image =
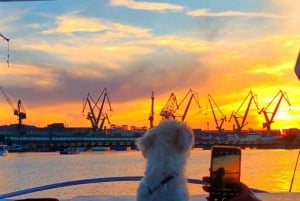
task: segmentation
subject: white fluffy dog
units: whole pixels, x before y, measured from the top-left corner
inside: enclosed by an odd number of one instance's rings
[[[189,200],[189,196],[187,186],[187,180],[185,176],[184,169],[188,155],[194,143],[194,136],[193,132],[186,124],[173,120],[165,120],[156,127],[151,129],[141,137],[137,139],[137,147],[141,150],[144,157],[147,161],[145,175],[141,181],[137,191],[137,201],[185,201]]]

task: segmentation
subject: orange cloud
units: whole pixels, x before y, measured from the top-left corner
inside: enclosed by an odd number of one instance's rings
[[[53,29],[49,29],[43,32],[47,34],[60,33],[81,32],[79,31],[91,32],[95,32],[107,29],[107,25],[96,18],[86,18],[80,17],[72,14],[70,15],[65,15],[56,17],[56,22],[58,26],[57,27]]]
[[[174,11],[179,11],[183,10],[183,7],[178,5],[166,3],[159,3],[153,2],[139,1],[139,2],[132,0],[110,0],[111,5],[116,6],[122,6],[133,9],[143,10],[156,11],[161,11],[159,12],[165,11],[169,11],[167,10]]]

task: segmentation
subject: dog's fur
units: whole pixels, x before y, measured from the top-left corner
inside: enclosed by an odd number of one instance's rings
[[[184,169],[188,155],[194,143],[194,136],[193,132],[186,124],[173,120],[165,120],[156,127],[151,129],[141,137],[137,139],[136,143],[138,147],[142,152],[142,154],[147,161],[145,175],[141,181],[137,191],[137,201],[185,201],[189,200],[187,185],[187,180],[185,176]]]

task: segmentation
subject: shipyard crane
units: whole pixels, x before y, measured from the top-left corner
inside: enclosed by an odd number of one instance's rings
[[[10,39],[6,37],[1,33],[0,32],[0,37],[7,42],[9,42]]]
[[[102,120],[99,126],[99,130],[103,130],[105,121],[106,119],[109,125],[110,123],[110,121],[108,117],[107,113],[105,113],[101,116],[103,116]]]
[[[1,38],[7,42],[7,53],[8,51],[7,58],[7,62],[9,68],[9,43],[10,39],[6,37],[1,33],[0,34],[0,38]]]
[[[236,131],[241,132],[244,126],[248,124],[246,121],[249,111],[252,101],[254,102],[257,109],[258,111],[259,109],[257,99],[257,95],[255,94],[250,90],[250,92],[249,93],[240,106],[237,111],[232,113],[229,119],[229,123],[231,120],[231,118],[234,118],[236,125],[237,126]],[[249,101],[246,108],[245,112],[243,116],[239,114],[240,110],[245,103],[249,98]],[[237,119],[241,118],[242,120],[241,122]]]
[[[162,116],[162,120],[172,120],[176,118],[175,113],[176,110],[178,109],[179,105],[178,105],[176,97],[174,93],[171,93],[171,94],[166,104],[163,108],[160,113],[160,116]]]
[[[15,108],[14,104],[12,102],[9,97],[5,92],[3,88],[0,85],[0,90],[2,93],[7,102],[11,107],[13,111],[13,114],[17,116],[18,116],[18,125],[19,133],[22,134],[22,121],[24,118],[25,120],[27,116],[23,105],[21,100],[18,100],[17,104],[17,108]]]
[[[271,128],[271,124],[274,123],[274,119],[280,105],[282,101],[282,99],[286,99],[285,100],[290,107],[291,105],[288,98],[287,93],[281,90],[278,91],[280,92],[278,92],[267,106],[262,108],[259,112],[259,114],[263,113],[266,122],[263,123],[263,128],[265,128],[267,129],[267,133],[270,134]],[[278,101],[275,107],[273,112],[268,112],[268,110],[270,106],[275,100],[279,100]],[[268,113],[271,113],[271,116],[268,116]]]
[[[96,102],[90,94],[89,92],[85,98],[84,96],[83,111],[81,112],[84,112],[87,104],[89,108],[89,111],[87,115],[87,119],[91,121],[92,127],[93,129],[98,130],[96,129],[102,130],[103,128],[104,123],[105,119],[108,119],[108,117],[106,113],[103,113],[103,111],[105,100],[108,103],[110,111],[112,111],[107,89],[105,88],[104,88],[98,98]],[[102,122],[99,127],[99,124],[100,120],[102,120]],[[101,98],[103,100],[100,102]]]
[[[215,101],[209,93],[208,96],[208,101],[213,115],[216,126],[216,128],[220,131],[225,130],[222,127],[224,122],[226,121],[226,115],[224,115],[218,106]],[[216,114],[214,109],[215,107],[221,116],[221,118],[219,119],[217,119]]]
[[[201,108],[200,105],[198,95],[196,92],[191,89],[188,92],[179,104],[177,108],[178,109],[182,106],[186,99],[189,97],[188,102],[185,108],[183,115],[181,117],[181,121],[184,121],[186,117],[188,111],[190,107],[192,101],[193,99],[196,103],[199,109]]]
[[[1,38],[7,42],[8,48],[7,63],[9,68],[9,43],[10,39],[6,37],[0,32],[0,38]],[[25,2],[34,1],[50,1],[48,0],[1,0],[0,3],[3,2],[7,3],[21,1]]]

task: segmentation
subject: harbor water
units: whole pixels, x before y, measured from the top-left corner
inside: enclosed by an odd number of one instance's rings
[[[60,155],[59,152],[35,153],[11,153],[6,157],[0,157],[0,194],[11,192],[18,190],[59,182],[82,179],[101,177],[130,176],[143,176],[145,168],[145,161],[142,157],[141,152],[134,150],[129,151],[112,151],[84,152],[74,155]],[[291,183],[298,153],[298,150],[286,150],[280,149],[274,150],[246,149],[242,151],[242,171],[241,180],[252,188],[273,192],[288,192]],[[117,182],[113,183],[100,183],[66,187],[39,192],[18,197],[18,198],[39,197],[49,196],[65,199],[81,195],[134,195],[139,182]],[[200,179],[208,174],[210,159],[210,150],[195,149],[191,152],[186,169],[186,174],[188,178]],[[300,192],[300,166],[296,171],[292,192]],[[193,184],[189,184],[189,190],[190,194],[205,194],[200,185]]]

